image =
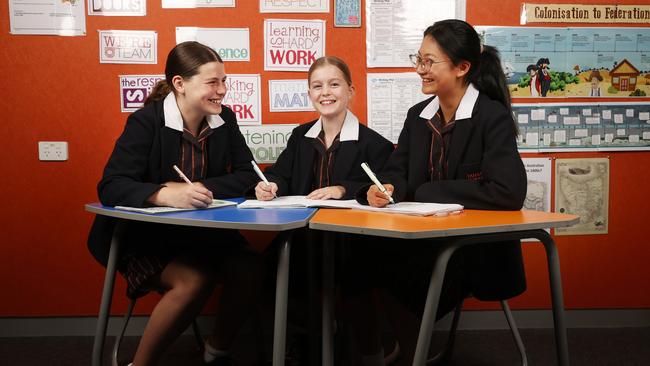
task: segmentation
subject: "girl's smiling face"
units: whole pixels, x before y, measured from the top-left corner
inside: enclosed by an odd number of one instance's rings
[[[459,67],[453,64],[449,58],[439,46],[433,37],[429,36],[425,36],[422,41],[420,48],[418,52],[418,58],[423,61],[416,67],[416,71],[421,78],[422,82],[422,92],[425,94],[433,94],[437,95],[444,94],[452,88],[454,88],[458,85],[459,73]]]
[[[226,77],[224,65],[225,64],[215,61],[201,65],[198,70],[198,73],[189,78],[183,80],[183,84],[184,98],[187,106],[199,113],[205,115],[213,115],[221,113],[222,109],[221,103],[227,92],[226,85]]]
[[[354,88],[348,84],[343,73],[338,67],[328,64],[319,67],[313,71],[309,79],[309,97],[315,109],[324,117],[329,119],[344,116],[354,92]]]

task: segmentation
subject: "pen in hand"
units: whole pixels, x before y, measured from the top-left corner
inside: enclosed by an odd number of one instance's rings
[[[260,179],[265,183],[267,187],[270,187],[270,183],[269,182],[259,167],[255,162],[253,159],[251,162],[254,170]],[[278,197],[274,194],[273,195],[274,197]]]
[[[183,172],[175,165],[173,165],[173,168],[183,180],[187,183],[191,185],[193,185],[193,184]]]
[[[381,183],[366,163],[364,162],[365,163],[361,163],[361,166],[366,173],[372,181],[378,188],[379,190],[387,196],[389,201],[391,204],[395,204],[394,200],[393,199],[387,192],[387,190]]]

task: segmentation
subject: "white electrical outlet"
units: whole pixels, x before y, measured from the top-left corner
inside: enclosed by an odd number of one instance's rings
[[[38,148],[39,160],[44,161],[64,161],[68,160],[68,143],[64,141],[38,141]]]

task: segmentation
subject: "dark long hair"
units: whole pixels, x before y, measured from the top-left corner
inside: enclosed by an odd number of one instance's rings
[[[424,31],[424,36],[431,36],[455,66],[464,61],[470,62],[471,67],[465,78],[465,82],[474,84],[480,92],[501,103],[509,112],[515,132],[518,133],[518,129],[513,117],[510,94],[508,89],[505,75],[502,68],[498,49],[487,45],[481,46],[480,39],[477,33],[471,25],[464,21],[455,19],[447,19],[435,23]]]
[[[165,72],[165,79],[158,81],[145,101],[145,105],[164,98],[173,91],[172,82],[173,77],[178,75],[185,79],[189,78],[197,74],[199,67],[207,63],[216,61],[223,64],[223,61],[217,52],[207,46],[195,41],[188,41],[177,44],[169,53],[166,61]]]

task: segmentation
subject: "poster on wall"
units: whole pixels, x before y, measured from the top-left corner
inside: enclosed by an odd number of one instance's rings
[[[38,2],[30,0],[9,0],[10,33],[13,35],[47,35],[70,36],[81,36],[86,35],[86,30],[84,0],[43,0]]]
[[[527,175],[527,192],[523,208],[530,210],[550,212],[551,208],[551,187],[552,167],[550,158],[522,158]]]
[[[269,71],[308,71],[309,67],[316,59],[325,55],[325,20],[268,19],[264,19],[264,70]]]
[[[165,79],[165,75],[119,75],[120,90],[121,112],[132,112],[144,106],[144,102],[151,92],[154,85],[160,80]]]
[[[260,13],[329,13],[330,10],[329,5],[330,0],[313,0],[289,1],[267,0],[259,0],[260,8]]]
[[[260,78],[260,74],[229,74],[226,80],[227,92],[221,103],[228,106],[235,112],[239,125],[257,125],[261,124],[261,101]]]
[[[531,104],[513,104],[513,112],[519,128],[518,147],[521,152],[559,152],[582,151],[639,151],[650,150],[650,103],[592,103],[579,104],[563,103]]]
[[[382,0],[366,0],[366,27],[367,67],[408,67],[412,66],[407,55],[416,53],[420,46],[424,30],[438,20],[453,18],[465,19],[465,0],[432,0],[428,1],[416,0],[388,1]]]
[[[361,0],[335,0],[334,5],[334,27],[361,27]]]
[[[95,16],[146,16],[146,0],[88,0],[88,15]]]
[[[396,144],[401,131],[409,108],[414,105],[430,97],[421,92],[421,79],[416,73],[369,73],[367,76],[367,109],[368,107],[367,125],[387,139]]]
[[[503,65],[511,95],[518,98],[535,97],[641,97],[650,96],[650,28],[621,28],[599,27],[567,28],[513,27],[476,27],[484,43],[496,47],[500,51]]]
[[[270,112],[285,112],[308,111],[313,111],[315,110],[308,96],[308,79],[288,79],[286,80],[269,80],[269,100]]]
[[[609,167],[609,158],[587,158],[583,159],[557,159],[555,163],[555,212],[574,214],[580,216],[580,222],[572,227],[555,229],[555,235],[607,234],[608,230]]]
[[[235,7],[235,0],[162,0],[162,8],[194,8],[217,7]]]
[[[623,4],[599,5],[595,4],[575,4],[523,3],[521,13],[520,24],[535,23],[647,23],[650,19],[650,5],[631,4],[627,5]]]
[[[221,57],[225,61],[250,61],[250,51],[249,28],[209,28],[187,27],[176,27],[176,44],[186,41],[197,41],[214,49]]]
[[[133,64],[157,64],[157,33],[153,31],[110,30],[98,30],[99,38],[100,63]]]
[[[247,145],[250,149],[256,162],[261,163],[274,163],[280,154],[285,148],[293,130],[299,124],[268,124],[270,125],[248,126],[240,126],[240,130],[244,137]]]

